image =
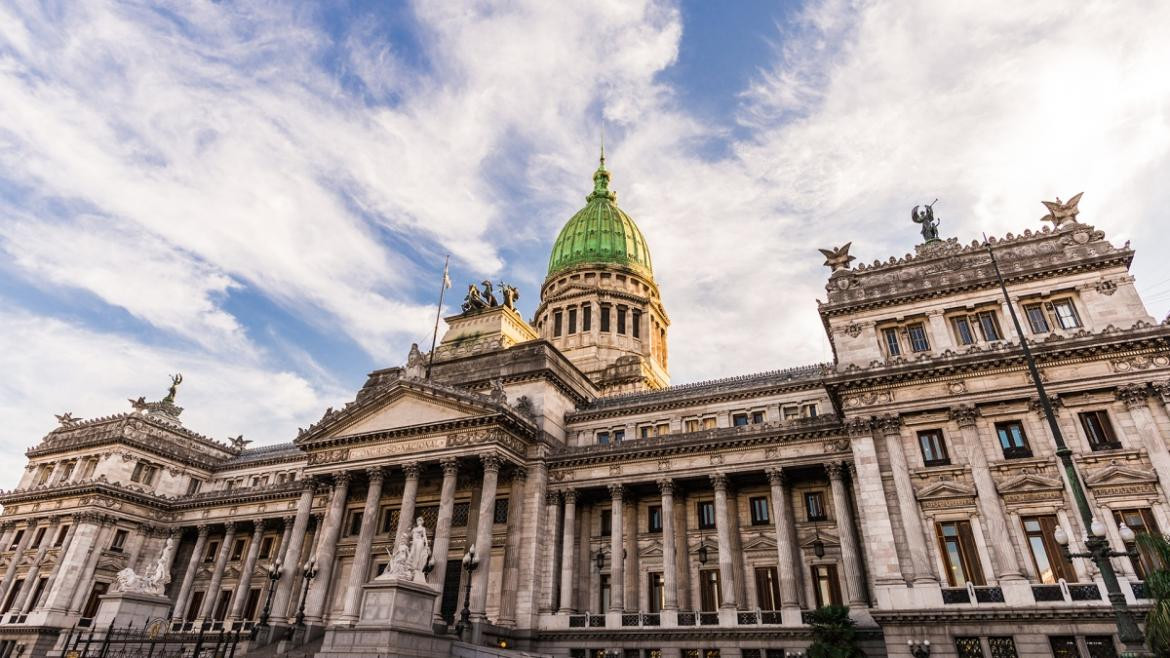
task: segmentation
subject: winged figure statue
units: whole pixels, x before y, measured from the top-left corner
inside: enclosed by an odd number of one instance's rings
[[[1067,223],[1077,223],[1076,217],[1079,213],[1078,204],[1083,192],[1075,195],[1066,202],[1062,202],[1058,196],[1055,201],[1042,201],[1043,205],[1049,210],[1049,214],[1041,218],[1044,221],[1049,221],[1053,223],[1055,229],[1059,229]]]
[[[831,272],[835,272],[841,269],[849,269],[851,262],[856,259],[848,253],[851,246],[851,242],[847,242],[843,246],[827,249],[818,249],[826,258],[824,265],[831,268]]]
[[[920,206],[915,206],[912,210],[911,215],[912,221],[922,226],[921,232],[925,242],[930,243],[939,240],[939,236],[937,228],[941,221],[935,218],[933,211],[933,205],[939,200],[935,198],[935,201],[930,204],[923,206],[921,211],[919,210]]]

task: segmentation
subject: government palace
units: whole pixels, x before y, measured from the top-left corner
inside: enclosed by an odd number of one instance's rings
[[[30,449],[22,480],[0,494],[0,656],[69,655],[66,637],[91,627],[126,568],[141,574],[160,564],[171,633],[243,632],[236,654],[350,656],[332,629],[361,628],[362,588],[381,574],[420,518],[432,553],[423,577],[439,594],[426,606],[427,630],[402,647],[386,646],[360,655],[554,656],[568,658],[787,658],[804,654],[812,640],[809,614],[825,605],[847,605],[866,656],[1115,656],[1123,650],[1100,570],[1081,554],[1091,533],[1108,541],[1124,598],[1141,621],[1150,605],[1142,581],[1155,565],[1131,548],[1132,533],[1170,531],[1170,323],[1150,316],[1128,271],[1135,253],[1077,217],[1078,196],[1014,234],[974,241],[937,237],[930,209],[914,213],[925,237],[912,254],[856,265],[846,246],[824,250],[829,273],[819,313],[834,356],[830,362],[671,386],[668,314],[643,233],[617,204],[603,157],[585,206],[568,221],[555,241],[533,318],[519,315],[511,286],[469,286],[461,314],[451,316],[432,353],[413,347],[404,365],[375,370],[344,407],[332,408],[286,443],[249,448],[243,438],[216,440],[182,423],[178,382],[157,402],[140,397],[108,416],[83,420],[68,414]],[[1021,345],[1026,338],[1096,520],[1088,525],[1079,515]],[[1001,293],[992,254],[1007,286]]]

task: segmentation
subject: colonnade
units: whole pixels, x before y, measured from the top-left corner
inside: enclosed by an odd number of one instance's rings
[[[680,594],[680,575],[690,573],[690,547],[682,546],[686,561],[679,564],[679,541],[686,539],[676,526],[676,499],[685,499],[688,487],[692,493],[713,493],[714,501],[717,566],[720,580],[720,607],[727,609],[747,609],[750,603],[740,599],[740,551],[736,513],[729,491],[733,479],[745,472],[718,472],[708,476],[709,489],[692,481],[665,478],[655,481],[661,512],[661,536],[663,589],[661,610],[690,609]],[[560,570],[549,570],[553,577],[544,583],[545,598],[541,610],[563,614],[579,612],[579,579],[574,576],[580,562],[594,557],[581,554],[583,542],[579,536],[578,507],[588,487],[551,490],[546,499],[547,527],[563,527],[558,545]],[[800,591],[802,562],[791,502],[790,469],[774,467],[763,470],[770,487],[770,518],[777,549],[776,559],[781,609],[800,609],[802,597]],[[646,597],[640,597],[638,578],[627,579],[625,572],[635,559],[627,553],[631,538],[627,536],[638,523],[629,523],[624,516],[637,510],[637,500],[630,500],[637,483],[608,484],[610,531],[608,554],[610,591],[608,612],[640,612]],[[854,510],[843,463],[827,463],[824,468],[830,483],[846,590],[849,604],[865,606],[868,600],[861,548],[855,532]],[[589,601],[600,601],[595,578]]]

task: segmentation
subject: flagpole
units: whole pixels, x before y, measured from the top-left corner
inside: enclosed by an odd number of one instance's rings
[[[431,374],[437,338],[437,333],[445,291],[450,286],[448,274],[449,256],[448,254],[445,259],[442,281],[441,282],[440,294],[433,331],[431,348],[427,365],[425,379],[430,380]]]

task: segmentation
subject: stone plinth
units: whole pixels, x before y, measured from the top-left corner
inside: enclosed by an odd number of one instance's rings
[[[432,629],[434,602],[439,592],[429,585],[406,580],[388,579],[372,581],[363,586],[359,621],[354,628],[332,627],[327,630],[320,651],[316,654],[321,658],[368,656],[372,658],[439,656],[449,655],[452,639],[434,635]]]
[[[524,321],[517,311],[503,305],[480,310],[474,310],[458,315],[445,318],[448,328],[437,348],[436,357],[446,359],[472,355],[482,352],[508,348],[516,344],[538,339],[539,336],[533,328]]]
[[[112,621],[119,627],[124,627],[128,624],[140,629],[150,622],[159,619],[168,620],[171,612],[171,601],[166,596],[134,592],[117,592],[100,596],[99,607],[94,619],[94,627],[100,629],[107,628]]]

